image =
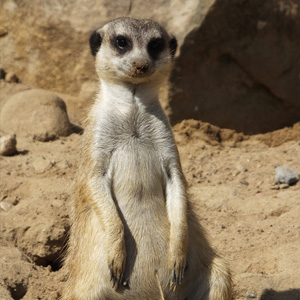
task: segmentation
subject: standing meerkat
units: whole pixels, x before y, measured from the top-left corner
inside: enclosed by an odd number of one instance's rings
[[[75,192],[72,215],[72,223],[67,256],[65,262],[68,277],[62,297],[63,300],[196,300],[204,299],[217,300],[231,300],[231,278],[226,263],[217,256],[209,244],[201,227],[189,206],[187,195],[187,189],[172,131],[158,100],[158,94],[161,83],[168,78],[177,45],[176,39],[168,34],[160,25],[150,20],[138,20],[130,18],[117,18],[94,32],[90,38],[91,53],[95,56],[97,73],[100,79],[100,91],[90,112],[84,136],[84,145],[75,183]]]

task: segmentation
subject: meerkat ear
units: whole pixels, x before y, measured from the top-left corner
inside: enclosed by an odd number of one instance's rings
[[[171,56],[174,57],[175,55],[175,54],[177,47],[177,41],[175,37],[173,36],[172,36],[169,42],[169,47]]]
[[[90,47],[91,52],[93,56],[97,56],[96,55],[100,48],[102,40],[102,38],[100,34],[96,29],[91,35],[89,39]]]

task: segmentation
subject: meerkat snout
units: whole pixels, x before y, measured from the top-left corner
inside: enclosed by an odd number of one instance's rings
[[[149,63],[143,63],[133,62],[132,67],[132,71],[133,75],[141,75],[147,72],[147,71],[149,67]]]

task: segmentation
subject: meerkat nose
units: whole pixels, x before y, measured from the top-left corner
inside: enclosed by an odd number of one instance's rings
[[[146,73],[149,67],[149,64],[147,63],[141,63],[133,62],[132,67],[134,73],[138,75],[138,74],[142,74]]]

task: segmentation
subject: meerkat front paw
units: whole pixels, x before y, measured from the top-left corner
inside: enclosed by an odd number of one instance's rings
[[[123,283],[123,278],[125,270],[126,258],[126,256],[125,251],[118,251],[118,254],[115,255],[114,258],[110,258],[108,264],[110,272],[110,281],[111,279],[113,286],[112,284],[113,289],[114,287],[116,288],[121,284]]]
[[[126,254],[125,241],[124,239],[120,239],[117,243],[113,244],[113,248],[112,246],[108,251],[108,265],[110,272],[110,279],[112,282],[114,288],[118,288],[119,284],[123,284],[123,278],[125,270],[126,260]]]
[[[175,289],[177,286],[181,284],[184,276],[184,273],[186,269],[186,257],[185,255],[181,255],[173,256],[173,255],[169,257],[168,266],[169,264],[169,269],[171,273],[171,278],[170,282],[171,286]]]

